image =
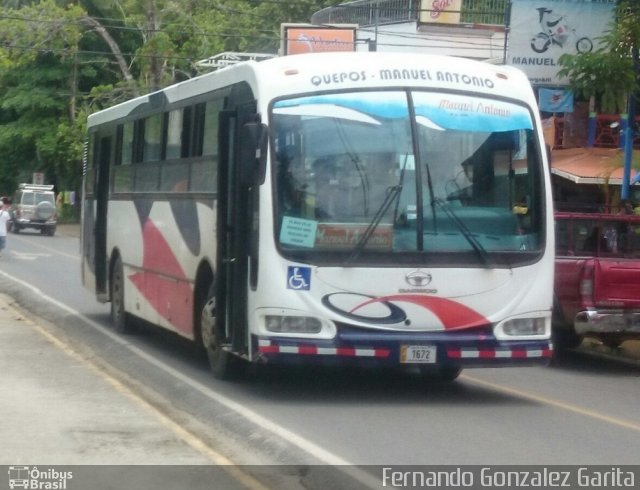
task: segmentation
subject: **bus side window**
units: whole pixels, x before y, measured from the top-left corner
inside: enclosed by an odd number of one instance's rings
[[[131,192],[133,189],[133,168],[132,164],[134,155],[134,122],[128,122],[119,126],[116,135],[116,147],[115,164],[113,169],[112,190],[117,193],[122,192]]]
[[[220,98],[208,101],[205,105],[203,126],[204,136],[202,146],[202,155],[210,155],[217,156],[218,152],[218,115],[224,108],[224,99],[220,97]]]
[[[133,163],[134,159],[134,122],[127,122],[122,127],[122,141],[120,146],[121,152],[119,157],[119,161],[121,165],[129,165]]]
[[[143,162],[155,162],[160,160],[162,156],[162,142],[163,114],[156,114],[145,119],[144,128],[143,153]]]
[[[182,155],[183,142],[182,140],[184,135],[183,128],[184,109],[180,109],[170,111],[167,116],[167,125],[166,160],[179,159]]]
[[[193,141],[192,156],[202,156],[203,148],[204,131],[205,115],[205,103],[199,103],[194,106],[193,133]]]

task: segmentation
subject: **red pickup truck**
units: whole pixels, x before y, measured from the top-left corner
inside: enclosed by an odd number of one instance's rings
[[[556,260],[553,323],[553,335],[556,348],[568,348],[578,346],[584,336],[595,337],[609,347],[615,348],[626,339],[640,338],[640,216],[634,215],[555,212],[556,238]]]

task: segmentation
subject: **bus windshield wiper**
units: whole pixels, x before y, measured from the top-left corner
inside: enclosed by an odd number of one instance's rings
[[[344,263],[346,265],[356,259],[365,247],[380,222],[394,200],[399,196],[402,189],[402,184],[387,187],[387,192],[383,201],[379,207],[350,255]]]
[[[432,204],[435,204],[441,208],[445,213],[456,225],[464,237],[472,247],[486,268],[491,268],[491,261],[486,249],[483,246],[460,218],[446,202],[439,198],[432,198]]]

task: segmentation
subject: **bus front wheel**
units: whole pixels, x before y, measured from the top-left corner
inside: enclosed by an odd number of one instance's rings
[[[455,381],[462,371],[462,367],[455,365],[437,365],[433,366],[420,366],[420,372],[424,380],[428,382],[444,382],[446,383]]]
[[[207,295],[207,298],[202,308],[200,318],[200,331],[203,345],[207,355],[208,361],[214,376],[219,379],[227,379],[229,375],[230,354],[224,350],[216,334],[216,306],[215,289],[214,284],[212,284]]]

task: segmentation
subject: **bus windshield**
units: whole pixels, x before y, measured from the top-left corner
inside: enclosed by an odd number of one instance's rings
[[[431,260],[435,263],[501,264],[507,267],[528,262],[543,252],[543,168],[531,115],[525,107],[511,102],[468,95],[409,90],[333,93],[277,100],[272,106],[270,122],[273,136],[276,239],[283,254],[294,259],[313,259],[332,262],[379,260],[384,257]]]

